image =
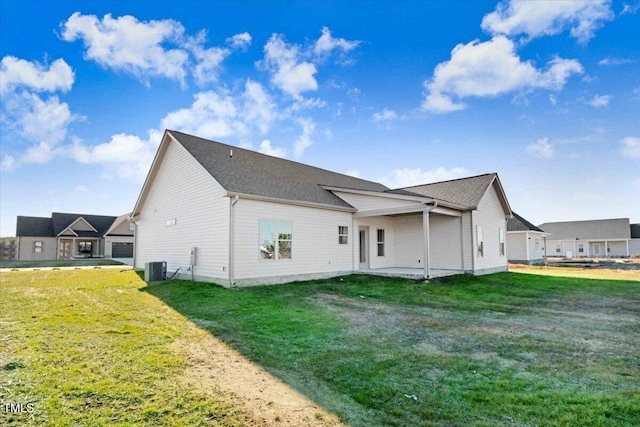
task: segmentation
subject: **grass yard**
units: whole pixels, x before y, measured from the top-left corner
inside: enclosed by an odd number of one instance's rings
[[[410,281],[365,276],[236,290],[185,281],[152,283],[146,290],[232,346],[353,426],[417,426],[421,425],[510,426],[558,425],[571,426],[640,426],[640,281],[609,281],[504,273],[482,277],[454,276],[429,284],[416,284]]]
[[[103,266],[113,266],[124,265],[123,263],[112,259],[96,258],[88,258],[84,259],[57,260],[49,261],[14,261],[0,260],[0,268],[14,269],[23,268],[48,268],[71,267]]]
[[[353,426],[514,426],[554,425],[640,426],[640,280],[594,280],[513,273],[504,273],[481,277],[455,276],[424,285],[405,280],[364,276],[235,290],[183,280],[145,284],[136,273],[112,269],[58,271],[8,272],[0,274],[0,402],[33,403],[34,413],[0,414],[0,425],[97,426],[185,425],[255,425],[236,399],[215,389],[205,393],[183,381],[190,355],[176,342],[201,341],[202,327]],[[270,425],[283,425],[281,418],[273,416]]]
[[[157,299],[139,289],[146,284],[132,271],[122,273],[117,269],[63,271],[7,272],[0,274],[0,404],[0,425],[7,426],[239,426],[246,425],[246,419],[239,409],[224,395],[205,395],[182,385],[180,377],[184,369],[186,355],[176,349],[174,343],[178,338],[197,339],[197,333],[187,320]],[[7,403],[22,404],[22,413],[10,412],[3,406]]]

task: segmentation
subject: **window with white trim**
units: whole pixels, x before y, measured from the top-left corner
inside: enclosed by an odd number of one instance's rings
[[[42,253],[44,248],[44,242],[42,241],[35,241],[34,244],[34,252],[37,253]]]
[[[499,231],[499,244],[500,256],[504,256],[505,254],[505,247],[504,230],[500,228]]]
[[[385,230],[383,229],[377,229],[377,255],[381,257],[386,255],[385,254]]]
[[[165,221],[165,225],[166,227],[175,226],[177,223],[177,219],[175,218],[170,218],[172,219],[168,219]]]
[[[555,252],[557,253],[561,253],[562,249],[561,251],[561,244],[557,243],[556,246]]]
[[[292,257],[292,226],[291,221],[277,220],[260,220],[260,241],[259,248],[261,260],[290,260]]]
[[[338,226],[338,243],[342,245],[344,245],[348,244],[348,227],[346,226]]]
[[[482,226],[478,225],[477,228],[477,257],[483,257],[484,255],[484,245],[483,234],[483,230]]]
[[[135,231],[135,224],[131,222],[129,224],[129,230],[131,231]]]
[[[578,253],[582,253],[581,254],[585,252],[584,243],[579,243],[578,246]]]

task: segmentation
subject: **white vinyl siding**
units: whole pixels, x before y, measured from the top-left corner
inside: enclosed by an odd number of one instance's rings
[[[530,262],[539,263],[543,261],[544,257],[544,238],[541,233],[532,231],[518,231],[516,232],[507,232],[506,237],[507,255],[508,261],[519,262]]]
[[[477,210],[473,213],[474,231],[474,272],[479,273],[494,271],[506,270],[507,266],[507,261],[506,257],[500,255],[499,234],[498,230],[506,228],[506,213],[503,208],[494,184],[489,187],[478,205]],[[477,243],[476,227],[482,227],[483,233],[483,254],[480,258],[477,254]],[[509,250],[508,245],[505,250]]]
[[[194,276],[218,279],[228,279],[229,199],[222,188],[200,164],[180,145],[172,141],[168,145],[160,164],[152,186],[149,190],[138,219],[136,232],[135,267],[143,269],[146,262],[157,261],[166,261],[168,271],[172,272],[182,266],[181,274],[190,275],[186,270],[190,263],[190,248],[196,247],[198,252],[197,263],[194,269]],[[176,219],[176,225],[166,226],[167,219]]]
[[[234,257],[235,261],[234,278],[238,280],[256,280],[258,284],[260,278],[272,278],[296,275],[315,274],[352,271],[353,257],[352,241],[345,245],[337,244],[335,233],[339,225],[351,224],[351,213],[253,200],[240,198],[234,207],[235,227]],[[260,239],[260,220],[273,219],[280,221],[286,221],[291,224],[292,236],[291,245],[292,259],[285,262],[272,262],[261,260],[257,254],[257,246]]]

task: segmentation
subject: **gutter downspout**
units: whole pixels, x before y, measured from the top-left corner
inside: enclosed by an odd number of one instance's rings
[[[232,200],[230,197],[230,206],[229,235],[229,281],[230,287],[234,287],[234,239],[235,217],[234,213],[235,211],[234,207],[240,198],[238,195],[235,195]]]
[[[424,258],[424,277],[425,281],[428,281],[430,277],[430,242],[429,217],[429,213],[438,206],[437,202],[433,201],[431,206],[426,207],[423,211],[423,236],[424,240],[423,244]]]

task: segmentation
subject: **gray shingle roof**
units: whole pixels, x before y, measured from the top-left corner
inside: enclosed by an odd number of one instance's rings
[[[23,216],[18,216],[16,226],[16,236],[52,237],[54,236],[51,218]]]
[[[117,217],[113,216],[106,216],[82,214],[64,213],[53,212],[51,218],[41,217],[37,217],[17,216],[16,236],[55,237],[80,217],[83,218],[97,230],[97,232],[91,231],[75,231],[81,237],[101,237],[106,233]]]
[[[89,215],[85,214],[63,213],[54,212],[52,215],[53,231],[56,236],[74,222],[80,217],[84,218],[89,224],[95,228],[97,232],[89,231],[76,231],[78,235],[82,234],[82,237],[100,237],[104,235],[117,218],[118,217],[112,216]]]
[[[497,175],[493,173],[476,176],[422,185],[407,187],[389,192],[400,194],[405,194],[408,192],[438,200],[447,201],[473,209],[477,208],[479,203],[486,191],[489,185],[493,182]]]
[[[630,239],[631,229],[628,218],[619,218],[617,219],[589,220],[583,221],[553,222],[547,222],[538,226],[550,234],[549,239],[552,240],[594,239]]]
[[[537,227],[516,213],[512,211],[513,218],[508,219],[507,224],[507,231],[530,231],[543,232],[545,231]]]
[[[321,186],[322,185],[372,191],[384,191],[389,189],[382,184],[353,177],[292,161],[271,156],[197,137],[172,130],[167,130],[209,173],[227,192],[240,193],[287,200],[307,202],[347,208],[352,206]],[[233,157],[229,156],[232,149]]]

